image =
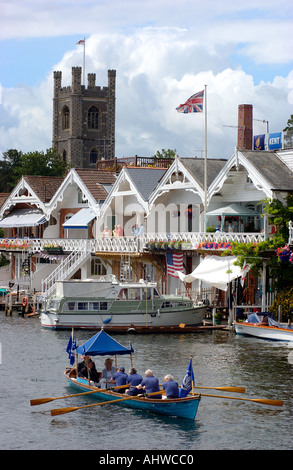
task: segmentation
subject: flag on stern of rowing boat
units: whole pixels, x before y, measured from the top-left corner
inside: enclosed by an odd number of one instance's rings
[[[74,350],[77,348],[77,343],[75,339],[74,338],[73,332],[72,332],[69,339],[67,346],[66,351],[68,354],[71,367],[74,364],[75,358]]]
[[[184,377],[182,383],[181,387],[179,391],[179,398],[183,398],[187,396],[192,389],[193,381],[194,383],[194,378],[192,362],[192,358],[191,358],[187,369]]]
[[[175,253],[169,252],[171,253],[166,253],[167,269],[167,274],[170,276],[175,277],[179,277],[177,271],[181,271],[184,275],[183,260],[183,253]]]

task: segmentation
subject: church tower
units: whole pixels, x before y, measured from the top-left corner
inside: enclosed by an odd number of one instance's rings
[[[92,73],[88,74],[88,82],[87,87],[81,84],[82,67],[72,67],[72,87],[62,87],[62,72],[54,71],[53,123],[53,132],[52,145],[69,165],[76,168],[95,168],[98,160],[105,159],[115,158],[115,106],[116,84],[116,70],[108,70],[108,87],[96,86],[96,75]]]

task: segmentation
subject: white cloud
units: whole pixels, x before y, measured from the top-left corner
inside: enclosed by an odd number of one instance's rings
[[[97,74],[96,85],[107,86],[107,69],[117,69],[116,122],[116,157],[136,155],[150,156],[162,148],[175,148],[181,157],[199,155],[198,150],[203,149],[204,135],[203,114],[184,115],[176,113],[175,108],[192,94],[208,86],[208,156],[229,158],[234,150],[236,143],[237,130],[227,126],[237,126],[238,105],[244,103],[253,104],[255,118],[269,121],[271,132],[282,130],[292,112],[292,71],[288,77],[277,77],[271,82],[263,81],[256,85],[252,76],[239,67],[232,68],[230,54],[236,41],[231,33],[224,31],[221,37],[218,29],[208,28],[215,35],[205,42],[208,32],[201,37],[189,28],[155,28],[147,27],[131,33],[101,33],[90,36],[86,42],[86,73],[93,72]],[[40,86],[33,88],[25,86],[11,89],[3,88],[0,118],[0,151],[12,148],[27,151],[51,147],[52,125],[52,80],[53,70],[62,70],[62,86],[71,85],[71,66],[82,65],[82,47],[76,47],[66,53],[61,61],[53,66]],[[262,123],[255,122],[256,134],[266,131]],[[99,8],[105,8],[105,3],[99,2]],[[243,40],[250,40],[248,31]],[[89,2],[91,8],[95,2]],[[79,4],[74,2],[76,9]],[[216,40],[217,32],[220,39]],[[262,45],[267,39],[263,38]]]

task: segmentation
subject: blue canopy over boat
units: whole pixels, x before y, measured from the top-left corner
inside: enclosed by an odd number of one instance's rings
[[[118,342],[112,338],[103,330],[99,332],[87,341],[81,346],[76,349],[76,353],[83,355],[95,356],[100,355],[102,356],[107,355],[121,355],[132,354],[134,351],[131,345],[127,348],[123,346]]]

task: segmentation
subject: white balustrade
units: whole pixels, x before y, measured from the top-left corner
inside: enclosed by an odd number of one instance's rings
[[[0,240],[0,250],[15,251],[29,251],[33,253],[41,252],[45,251],[45,247],[60,247],[66,252],[76,252],[85,251],[93,253],[98,252],[124,252],[133,253],[142,252],[148,242],[153,241],[157,242],[162,241],[181,241],[190,243],[188,249],[195,250],[199,248],[201,243],[229,243],[233,242],[242,243],[258,243],[266,239],[265,233],[230,233],[218,232],[214,233],[192,232],[170,233],[162,232],[156,233],[149,232],[137,237],[132,236],[118,237],[101,237],[94,239],[4,239]]]

